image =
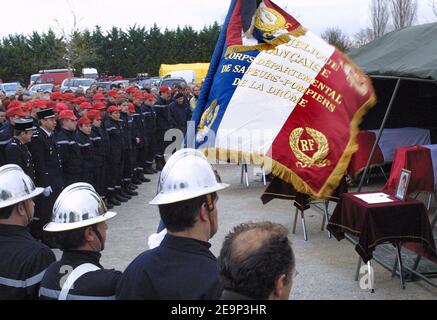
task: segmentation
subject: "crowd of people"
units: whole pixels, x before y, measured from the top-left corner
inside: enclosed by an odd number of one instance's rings
[[[209,241],[218,230],[218,192],[228,187],[199,150],[187,149],[178,150],[165,163],[164,156],[165,145],[164,134],[168,129],[176,128],[185,133],[187,121],[191,118],[190,102],[198,98],[198,89],[160,87],[156,96],[153,90],[139,90],[133,85],[126,88],[115,88],[105,92],[104,87],[91,87],[85,94],[55,91],[48,97],[42,96],[26,101],[21,94],[14,99],[2,98],[0,143],[0,299],[87,300],[140,299],[185,300],[189,299],[200,300],[288,299],[295,274],[295,260],[286,228],[269,222],[243,224],[235,227],[226,237],[218,260],[211,251]],[[157,196],[149,203],[158,206],[161,220],[160,233],[153,235],[155,243],[131,262],[124,272],[105,268],[100,264],[101,253],[105,247],[108,220],[116,215],[111,209],[137,194],[137,185],[150,181],[143,174],[153,174],[162,171],[159,179]],[[52,248],[62,249],[62,258],[57,262]]]
[[[179,129],[185,134],[187,121],[191,119],[193,101],[197,99],[200,88],[181,85],[174,88],[164,87],[141,90],[133,83],[129,87],[117,86],[108,91],[97,84],[86,90],[60,92],[57,86],[51,94],[41,92],[32,97],[20,92],[12,97],[0,96],[0,166],[6,164],[15,164],[21,167],[33,180],[38,187],[44,188],[44,194],[36,200],[36,221],[31,225],[32,235],[50,245],[50,239],[45,239],[41,229],[49,221],[51,209],[57,197],[64,188],[76,182],[90,183],[103,198],[108,209],[119,205],[137,195],[137,185],[151,181],[145,175],[159,172],[165,164],[164,155],[165,148],[170,142],[164,140],[165,132],[170,129]]]
[[[117,214],[108,210],[100,196],[90,184],[82,182],[74,183],[63,189],[53,206],[50,222],[43,227],[44,232],[52,235],[62,252],[62,257],[58,262],[50,248],[30,235],[28,228],[34,218],[34,199],[46,192],[44,188],[36,187],[33,181],[19,166],[11,164],[0,167],[0,299],[85,300],[252,300],[283,300],[288,299],[296,273],[295,260],[287,229],[283,226],[269,222],[239,224],[226,237],[218,260],[211,251],[209,241],[218,231],[218,192],[230,186],[221,181],[219,174],[213,169],[202,152],[192,149],[181,149],[172,155],[164,167],[159,180],[157,196],[149,203],[158,206],[161,220],[165,228],[161,233],[165,235],[153,248],[143,252],[131,262],[124,272],[105,268],[100,264],[101,253],[104,249],[108,227],[106,222]]]

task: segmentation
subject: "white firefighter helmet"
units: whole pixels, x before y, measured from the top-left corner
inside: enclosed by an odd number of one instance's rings
[[[173,154],[167,162],[162,171],[159,179],[158,192],[154,199],[148,203],[155,205],[161,205],[173,203],[195,198],[204,195],[206,195],[226,188],[230,185],[222,183],[218,174],[211,166],[202,152],[194,149],[182,149]]]
[[[36,188],[34,183],[30,177],[24,173],[24,171],[17,165],[10,164],[0,167],[0,208],[4,208],[21,202],[35,197],[41,194],[45,190],[42,188]]]
[[[86,183],[75,183],[64,189],[59,196],[54,204],[51,222],[46,225],[43,229],[49,232],[58,232],[76,229],[100,223],[116,216],[116,212],[109,212],[106,207],[102,199],[91,185]]]

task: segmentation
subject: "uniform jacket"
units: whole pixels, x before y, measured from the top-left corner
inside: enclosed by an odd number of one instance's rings
[[[70,175],[78,175],[81,171],[82,157],[79,146],[78,146],[75,135],[75,131],[69,131],[64,129],[60,129],[60,130],[56,135],[56,143],[58,146],[64,173]]]
[[[45,245],[33,238],[28,231],[26,227],[9,225],[0,225],[0,300],[27,300],[36,299],[38,295],[39,286],[45,272],[49,265],[56,261],[55,256],[51,250]]]
[[[50,136],[41,128],[33,134],[32,140],[28,147],[33,159],[36,180],[35,181],[37,186],[44,188],[50,186],[54,189],[61,189],[64,187],[64,183],[61,160],[58,148],[53,133]]]
[[[122,273],[120,271],[104,269],[100,263],[101,254],[96,252],[86,251],[64,251],[61,260],[53,264],[49,267],[42,280],[39,292],[39,298],[43,300],[58,300],[61,289],[61,278],[72,272],[77,267],[82,264],[87,263],[93,264],[102,269],[87,273],[80,277],[75,283],[67,296],[67,300],[115,300],[115,290]]]
[[[5,154],[6,164],[15,164],[21,167],[26,174],[34,180],[35,180],[35,174],[33,162],[31,153],[29,151],[28,146],[20,142],[20,140],[15,137],[13,137],[10,143],[6,147]]]
[[[127,268],[124,273],[117,290],[117,299],[130,300],[144,299],[149,300],[215,300],[220,298],[222,291],[222,285],[220,281],[216,257],[209,251],[210,245],[209,243],[188,238],[177,237],[167,234],[159,247],[145,252],[138,256]]]

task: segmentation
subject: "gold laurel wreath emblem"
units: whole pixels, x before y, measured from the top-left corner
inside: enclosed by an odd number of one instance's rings
[[[289,140],[290,146],[297,160],[296,166],[300,167],[309,168],[316,166],[317,167],[322,168],[330,165],[330,161],[326,159],[329,153],[329,144],[326,136],[322,133],[314,129],[310,128],[305,129],[307,133],[311,136],[318,145],[318,149],[311,158],[303,152],[299,147],[300,138],[305,130],[302,128],[297,128],[292,131]]]
[[[255,26],[256,28],[265,32],[264,37],[269,37],[275,34],[279,30],[286,29],[287,22],[285,18],[281,14],[275,10],[270,8],[261,8],[257,10],[255,18]],[[263,18],[267,20],[268,21],[263,21]]]
[[[196,136],[197,143],[198,142],[202,142],[207,134],[209,133],[209,131],[217,117],[220,107],[218,103],[217,99],[215,99],[208,108],[206,108],[200,120],[198,127],[198,132]]]

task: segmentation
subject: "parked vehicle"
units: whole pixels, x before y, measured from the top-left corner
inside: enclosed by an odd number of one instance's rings
[[[185,79],[181,78],[164,78],[166,79],[162,79],[158,87],[167,86],[171,88],[172,88],[177,85],[182,84],[187,85],[187,83]]]
[[[30,81],[29,88],[31,88],[31,87],[35,82],[41,75],[40,73],[36,74],[32,74],[30,77]]]
[[[202,83],[206,76],[210,65],[209,63],[194,63],[190,64],[163,64],[160,66],[159,75],[161,77],[181,77],[185,79],[189,83],[198,83],[198,84]]]
[[[17,87],[23,89],[22,85],[18,82],[13,82],[11,83],[6,83],[0,84],[0,90],[4,92],[7,96],[11,96],[16,94]]]
[[[35,80],[34,85],[39,84],[47,84],[60,85],[65,79],[74,77],[73,73],[68,71],[68,69],[55,69],[51,70],[39,70],[40,76]]]
[[[161,79],[158,77],[151,77],[153,78],[143,79],[138,81],[137,83],[140,87],[145,88],[151,88],[153,85],[158,86]]]
[[[98,87],[99,86],[104,87],[107,91],[111,89],[112,82],[106,81],[102,81],[104,82],[98,82],[96,83]]]
[[[99,77],[99,75],[97,69],[93,68],[83,68],[82,71],[82,76],[83,78],[94,79],[98,79]]]
[[[132,80],[126,79],[125,80],[121,80],[113,81],[112,83],[113,85],[117,85],[122,84],[124,88],[126,88],[130,85],[131,81]],[[138,89],[142,89],[141,88],[136,82],[135,84]]]
[[[37,85],[33,85],[29,90],[29,92],[31,95],[36,93],[39,92],[52,92],[54,85],[52,84],[41,84]]]
[[[78,88],[82,87],[85,91],[92,85],[97,83],[95,79],[79,78],[71,78],[69,79],[65,79],[62,83],[61,87],[61,91],[64,92],[68,90],[75,92]]]

